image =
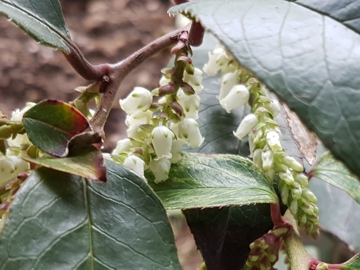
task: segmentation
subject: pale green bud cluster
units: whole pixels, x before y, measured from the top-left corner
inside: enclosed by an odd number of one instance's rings
[[[250,269],[254,269],[269,270],[273,269],[274,264],[277,263],[279,250],[281,246],[281,237],[287,233],[290,229],[283,227],[268,232],[268,233],[252,242],[250,245],[250,253],[246,265]]]
[[[308,177],[302,173],[304,169],[302,165],[295,159],[287,155],[281,144],[282,136],[279,126],[274,118],[280,113],[280,107],[278,101],[270,99],[265,93],[268,92],[264,86],[248,72],[243,68],[237,65],[223,48],[217,47],[210,55],[209,63],[205,65],[204,70],[210,75],[214,75],[220,70],[222,74],[222,79],[220,93],[218,97],[223,108],[229,113],[233,108],[249,103],[251,107],[251,114],[245,116],[234,134],[240,141],[249,134],[249,141],[250,155],[253,159],[254,164],[263,170],[269,182],[273,184],[276,174],[278,177],[278,184],[281,194],[282,202],[289,207],[290,212],[294,215],[300,226],[305,228],[308,234],[316,237],[318,233],[318,209],[316,205],[316,199],[313,193],[307,188],[308,184]],[[225,65],[229,65],[228,69]]]
[[[190,60],[186,57],[182,56],[183,74],[180,79],[175,80],[176,68],[163,70],[163,76],[160,80],[159,87],[150,92],[146,88],[137,87],[124,99],[120,101],[120,106],[127,114],[125,123],[128,126],[127,133],[128,138],[119,141],[116,147],[112,153],[113,159],[119,162],[129,169],[133,171],[145,180],[144,171],[149,168],[155,176],[155,183],[159,183],[167,180],[172,163],[176,163],[181,159],[182,149],[185,144],[192,148],[199,147],[204,140],[200,133],[197,121],[200,102],[200,98],[198,94],[203,88],[201,84],[203,74],[200,70],[193,67]]]

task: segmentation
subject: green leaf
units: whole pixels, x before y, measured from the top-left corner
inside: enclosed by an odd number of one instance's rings
[[[239,207],[207,208],[205,209],[191,209],[183,211],[186,217],[189,226],[194,236],[197,245],[205,261],[208,270],[225,269],[242,269],[248,257],[250,251],[249,246],[251,242],[268,232],[273,226],[270,216],[269,205],[246,205]]]
[[[336,158],[344,162],[348,169],[360,176],[360,128],[359,107],[354,100],[359,100],[360,70],[360,39],[359,35],[340,22],[294,3],[280,0],[230,0],[225,3],[221,0],[205,0],[188,3],[174,7],[169,11],[173,13],[179,12],[187,13],[199,20],[203,26],[217,37],[240,63],[252,72],[271,89],[293,110],[298,114],[300,118],[310,130],[314,131]]]
[[[71,152],[69,156],[61,158],[50,156],[52,155],[45,154],[37,158],[33,158],[27,155],[22,156],[23,159],[34,164],[60,171],[65,172],[84,177],[92,181],[99,181],[106,182],[107,180],[105,163],[102,154],[98,149],[93,146],[90,146],[85,149],[82,149],[80,153]]]
[[[343,266],[339,269],[344,270],[356,270],[360,269],[360,254],[357,254],[352,258],[343,264]]]
[[[360,204],[360,183],[358,178],[352,174],[350,172],[342,163],[334,159],[332,155],[328,151],[320,158],[312,169],[309,173],[314,176],[323,180],[345,191],[354,199]]]
[[[161,203],[145,182],[131,172],[112,162],[107,162],[109,180],[106,184],[90,182],[80,177],[56,171],[42,167],[32,174],[18,192],[14,201],[11,206],[9,219],[0,237],[0,264],[3,269],[175,269],[181,269],[177,257],[177,253],[172,232],[166,214]]]
[[[360,34],[360,7],[357,1],[351,0],[341,0],[343,1],[333,0],[322,1],[314,0],[296,0],[295,3],[302,5],[311,9],[315,10],[320,13],[330,17],[342,23]]]
[[[41,150],[45,152],[58,157],[62,157],[67,155],[69,151],[68,146],[70,140],[88,128],[89,124],[86,118],[77,110],[68,104],[61,101],[53,100],[46,100],[37,104],[26,112],[23,117],[23,123],[30,141]]]
[[[64,20],[60,4],[58,0],[49,0],[45,1],[35,0],[0,0],[0,12],[6,15],[16,24],[41,44],[47,45],[61,50],[66,53],[70,53],[69,43],[71,43],[71,39]]]
[[[166,209],[184,209],[195,208],[220,207],[234,205],[245,205],[259,203],[277,203],[277,197],[276,193],[258,168],[250,161],[239,156],[223,155],[209,155],[187,154],[177,163],[172,165],[168,180],[160,184],[154,184],[152,174],[147,176],[149,183],[159,197],[163,202]]]

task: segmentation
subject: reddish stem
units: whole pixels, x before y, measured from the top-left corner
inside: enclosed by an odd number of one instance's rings
[[[194,22],[196,21],[192,22],[189,34],[189,44],[193,46],[199,46],[202,44],[205,31],[204,27],[202,26],[200,22]]]
[[[178,29],[164,36],[157,39],[131,55],[124,60],[116,64],[108,66],[110,71],[108,75],[110,80],[104,93],[100,106],[90,123],[94,131],[100,133],[98,134],[103,134],[103,128],[109,114],[117,92],[122,81],[129,73],[150,57],[164,49],[170,46],[175,44],[178,40],[179,35],[185,30],[183,29]]]

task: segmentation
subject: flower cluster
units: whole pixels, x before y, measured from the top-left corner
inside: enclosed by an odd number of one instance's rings
[[[27,177],[27,173],[30,169],[29,163],[23,160],[20,155],[21,150],[27,147],[30,143],[26,134],[19,134],[19,132],[22,128],[21,120],[25,112],[36,104],[32,103],[27,103],[26,107],[21,110],[18,109],[13,112],[10,120],[5,116],[0,113],[0,138],[0,187],[7,191],[8,195],[3,197],[0,203],[0,231],[2,230],[8,215],[8,207],[14,198],[14,195],[22,183]]]
[[[273,269],[273,265],[278,261],[278,256],[282,241],[281,242],[281,237],[289,232],[289,228],[283,227],[282,228],[278,228],[269,232],[256,240],[250,244],[250,253],[246,265],[250,269]]]
[[[163,70],[163,75],[159,82],[160,86],[151,92],[144,88],[137,87],[130,93],[128,97],[120,101],[120,105],[127,115],[125,123],[128,126],[127,133],[128,138],[119,141],[116,147],[112,153],[114,160],[118,161],[144,179],[144,170],[150,169],[155,177],[155,184],[167,180],[170,169],[172,163],[177,163],[181,157],[183,145],[187,144],[190,148],[195,148],[200,146],[204,140],[200,133],[197,121],[200,102],[200,98],[198,94],[203,88],[201,84],[203,74],[201,70],[194,68],[191,60],[187,55],[188,47],[181,39],[173,51],[176,55],[175,64],[173,68]]]
[[[209,62],[204,67],[204,71],[209,75],[214,75],[220,70],[222,74],[221,88],[219,97],[220,103],[224,109],[228,112],[235,108],[243,105],[247,103],[251,106],[251,113],[244,118],[234,134],[240,141],[248,134],[249,138],[250,155],[253,159],[254,164],[263,170],[269,182],[273,184],[276,176],[278,180],[278,186],[281,193],[282,202],[289,207],[290,212],[294,215],[300,227],[304,227],[307,233],[315,238],[318,234],[318,209],[316,205],[316,198],[312,192],[307,188],[308,184],[308,178],[303,172],[304,168],[300,163],[293,158],[287,155],[281,144],[282,135],[279,126],[275,120],[276,116],[280,113],[280,108],[277,100],[272,100],[266,95],[267,89],[247,71],[236,63],[223,48],[217,47],[209,56]]]

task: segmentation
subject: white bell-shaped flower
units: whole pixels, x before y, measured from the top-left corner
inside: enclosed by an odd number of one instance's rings
[[[257,124],[259,122],[257,117],[253,114],[249,114],[242,120],[234,135],[235,136],[240,140],[250,133],[250,132]]]
[[[203,143],[204,139],[201,135],[198,125],[198,124],[195,119],[191,118],[185,118],[180,122],[179,127],[179,134],[180,138],[185,138],[189,147],[194,148],[198,147]]]
[[[152,96],[150,92],[146,89],[142,87],[135,87],[133,91],[124,99],[121,99],[119,103],[120,103],[120,107],[129,115],[133,114],[134,112],[138,110],[145,111],[149,109],[151,105],[152,101]]]
[[[243,105],[247,104],[249,100],[249,91],[245,85],[236,85],[232,87],[230,91],[227,96],[219,101],[221,105],[229,114],[231,110],[232,110]]]
[[[201,99],[200,99],[199,95],[195,94],[191,95],[186,95],[182,89],[180,88],[177,92],[177,99],[178,103],[182,106],[185,117],[197,119],[198,117],[198,112],[200,104]]]
[[[23,116],[25,113],[26,112],[31,108],[37,104],[32,102],[27,102],[25,107],[22,109],[21,110],[17,109],[16,110],[12,112],[12,115],[11,120],[14,121],[22,121]]]
[[[164,126],[158,126],[153,129],[152,133],[151,138],[155,153],[156,153],[157,157],[156,159],[165,158],[166,158],[170,159],[172,156],[171,151],[172,143],[174,136],[174,135],[170,129]]]
[[[4,186],[3,185],[17,177],[18,174],[26,171],[29,170],[29,163],[17,156],[4,156],[0,154],[0,186]]]
[[[262,149],[258,148],[254,150],[253,155],[253,162],[257,167],[262,168],[262,157],[261,159],[262,153]]]
[[[124,138],[126,139],[119,140],[117,143],[117,144],[116,148],[112,151],[112,155],[118,155],[122,152],[129,152],[131,150],[132,146],[131,140],[128,138]]]
[[[194,73],[195,74],[191,75],[186,72],[184,72],[183,81],[189,84],[194,90],[197,95],[204,87],[202,85],[203,72],[200,69],[196,68],[194,69]]]
[[[129,155],[124,161],[123,166],[131,170],[135,173],[140,177],[145,180],[144,171],[145,167],[145,163],[142,159],[135,155]]]
[[[231,60],[224,49],[225,48],[219,47],[214,50],[215,51],[209,52],[209,59],[208,63],[204,65],[203,70],[208,76],[214,76],[222,67],[227,65],[230,61]]]
[[[147,139],[149,135],[149,131],[147,130],[142,129],[141,126],[136,125],[132,125],[132,126],[128,128],[126,132],[129,139],[130,138],[139,141],[143,141]]]
[[[159,85],[162,86],[168,85],[168,84],[172,81],[163,75],[160,79],[159,81]]]
[[[239,78],[240,70],[236,70],[235,72],[229,73],[224,74],[221,79],[221,84],[219,96],[217,98],[220,100],[224,99],[229,93],[232,88],[239,83]]]
[[[178,140],[173,140],[172,145],[171,152],[172,156],[170,160],[172,164],[173,163],[177,163],[180,160],[182,156],[182,152],[183,146],[186,142],[185,140],[181,139],[176,139]]]
[[[149,124],[153,114],[150,110],[144,111],[138,110],[133,113],[134,114],[128,115],[126,116],[125,123],[128,127],[132,126],[137,125]]]
[[[272,169],[273,165],[273,152],[268,148],[264,148],[266,149],[263,149],[261,157],[262,161],[262,166],[263,170],[267,171],[268,170]]]
[[[171,167],[171,163],[169,159],[165,158],[161,158],[157,160],[152,160],[149,165],[150,170],[151,170],[155,177],[155,178],[154,182],[157,184],[163,182],[168,179],[168,175]]]
[[[20,148],[21,146],[22,145],[31,143],[28,138],[27,134],[17,134],[17,136],[13,139],[14,138],[9,138],[7,141],[8,145],[11,147],[16,147]],[[35,105],[37,104],[32,102],[27,102],[25,107],[22,109],[21,110],[17,109],[14,111],[12,113],[11,121],[22,121],[23,116],[25,113],[26,112]]]
[[[273,151],[277,151],[282,149],[280,139],[280,137],[277,131],[273,130],[270,130],[266,135],[266,139],[269,146]]]

